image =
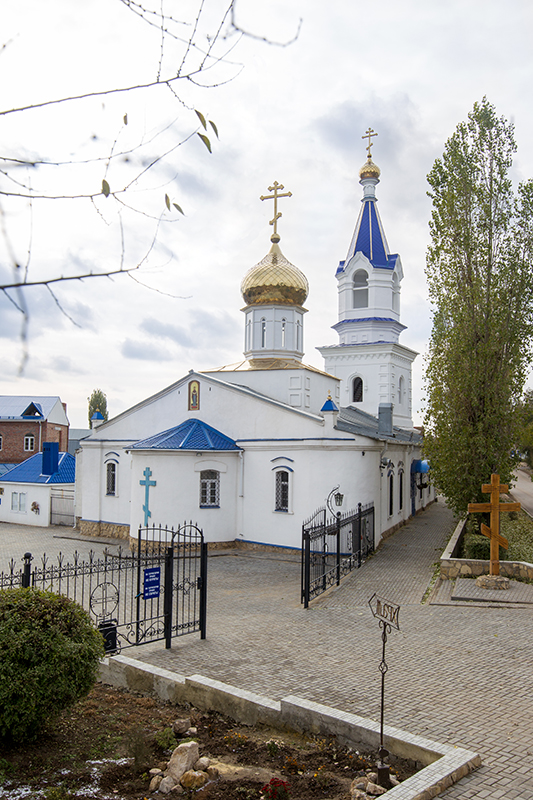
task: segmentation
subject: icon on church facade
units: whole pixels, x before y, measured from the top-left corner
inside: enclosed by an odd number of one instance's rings
[[[189,394],[188,395],[189,398],[188,403],[188,410],[196,411],[200,409],[200,391],[199,382],[196,380],[189,382],[188,390]]]

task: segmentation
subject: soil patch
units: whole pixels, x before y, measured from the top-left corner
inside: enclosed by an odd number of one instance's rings
[[[207,756],[220,768],[221,778],[190,795],[184,791],[183,798],[193,797],[199,800],[259,800],[262,788],[274,776],[289,783],[290,800],[348,800],[351,780],[375,764],[375,756],[341,747],[332,738],[322,739],[276,731],[267,728],[244,726],[216,713],[183,708],[124,690],[98,684],[87,698],[52,723],[46,724],[36,740],[15,748],[0,747],[0,798],[23,798],[57,800],[143,800],[149,796],[149,768],[163,768],[177,742],[172,738],[171,725],[177,717],[188,716],[196,729],[201,755]],[[401,781],[416,771],[412,762],[391,758],[391,773]]]

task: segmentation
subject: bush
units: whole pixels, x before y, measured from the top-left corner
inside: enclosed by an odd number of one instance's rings
[[[35,737],[44,722],[55,716],[89,692],[97,678],[99,661],[104,653],[102,636],[94,627],[88,614],[84,609],[66,597],[32,589],[12,589],[0,592],[0,738],[15,743]]]
[[[490,560],[490,539],[481,534],[470,532],[465,535],[463,545],[464,558],[471,559]],[[499,561],[507,559],[507,552],[501,546],[499,549]]]

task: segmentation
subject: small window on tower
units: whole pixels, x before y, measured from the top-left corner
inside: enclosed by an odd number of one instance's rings
[[[352,403],[359,403],[363,401],[363,382],[360,377],[356,377],[353,381],[352,396]]]
[[[368,307],[368,276],[365,270],[359,270],[355,272],[353,280],[353,308],[364,308]]]

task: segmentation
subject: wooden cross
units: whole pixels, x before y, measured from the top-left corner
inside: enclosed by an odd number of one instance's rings
[[[472,503],[468,505],[468,512],[490,512],[490,528],[484,524],[481,525],[481,533],[490,539],[490,575],[499,575],[499,546],[508,549],[508,542],[506,538],[500,535],[500,512],[520,511],[521,507],[521,503],[500,503],[500,493],[508,493],[509,488],[508,485],[500,484],[500,479],[498,474],[491,474],[491,484],[485,484],[481,486],[482,493],[486,493],[491,495],[491,500],[487,503]]]
[[[373,144],[372,140],[371,142],[371,137],[379,135],[370,127],[367,131],[361,138],[368,138],[367,154],[369,161],[371,158],[371,148]]]
[[[262,201],[268,199],[274,199],[274,216],[272,220],[270,220],[269,224],[274,226],[273,235],[277,235],[277,221],[282,215],[282,213],[277,211],[277,201],[279,197],[290,197],[293,195],[290,191],[283,194],[279,194],[285,187],[274,180],[273,186],[268,187],[268,191],[274,193],[271,195],[259,197]]]

